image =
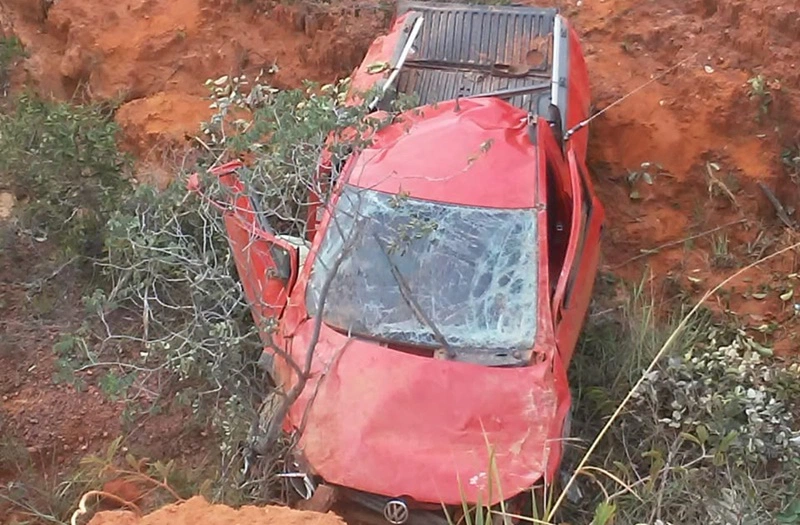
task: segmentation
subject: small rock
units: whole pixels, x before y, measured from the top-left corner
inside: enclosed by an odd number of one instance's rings
[[[715,73],[714,72],[714,68],[709,65],[705,65],[704,68],[705,72],[709,74]]]
[[[7,219],[11,217],[14,206],[16,202],[16,199],[13,193],[2,191],[4,192],[0,192],[0,219]]]

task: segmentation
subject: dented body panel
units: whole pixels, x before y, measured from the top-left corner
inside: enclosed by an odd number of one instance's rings
[[[347,171],[348,182],[358,187],[394,194],[405,192],[416,198],[473,206],[497,208],[533,208],[536,204],[536,152],[531,146],[528,134],[527,113],[498,99],[488,98],[445,102],[403,114],[402,123],[385,128],[378,134],[374,144],[355,158]]]
[[[316,352],[313,377],[289,415],[291,427],[299,424],[310,405],[306,426],[299,445],[313,470],[330,483],[391,497],[405,496],[419,502],[459,504],[463,495],[470,501],[489,501],[490,443],[495,455],[494,462],[498,473],[492,496],[498,500],[498,485],[507,497],[524,491],[557,466],[561,452],[560,441],[561,423],[569,407],[570,397],[563,368],[554,373],[549,362],[520,368],[493,368],[467,363],[455,363],[395,351],[350,338],[324,326]],[[302,355],[311,336],[313,322],[308,321],[299,327],[292,341]],[[316,400],[309,402],[316,391]]]

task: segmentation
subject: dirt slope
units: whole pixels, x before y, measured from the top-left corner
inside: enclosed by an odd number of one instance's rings
[[[116,117],[125,131],[124,145],[139,157],[155,161],[168,149],[184,142],[185,136],[197,134],[200,122],[208,116],[205,80],[223,75],[257,75],[260,71],[277,70],[270,80],[277,87],[298,86],[303,79],[324,80],[348,74],[358,62],[382,24],[384,14],[374,9],[347,8],[347,2],[324,12],[301,7],[291,9],[235,0],[137,0],[109,1],[72,0],[44,1],[51,8],[45,10],[38,0],[5,0],[5,13],[0,14],[22,41],[30,54],[18,81],[33,83],[39,92],[64,99],[75,96],[99,100],[115,100],[123,103]]]
[[[800,193],[781,165],[781,149],[799,141],[800,75],[800,6],[792,0],[589,0],[575,1],[527,1],[559,5],[581,32],[591,72],[595,104],[600,109],[682,60],[686,63],[594,121],[590,163],[609,211],[607,269],[630,280],[640,280],[648,268],[674,289],[703,290],[721,274],[752,261],[789,239],[757,184],[760,180],[778,193],[785,206],[798,208]],[[131,0],[121,1],[59,0],[47,11],[32,8],[30,0],[7,0],[6,17],[32,54],[25,64],[26,76],[42,90],[64,98],[76,90],[85,97],[125,101],[116,115],[125,132],[122,144],[149,164],[159,164],[177,143],[182,145],[208,113],[203,81],[221,75],[254,74],[275,64],[279,67],[272,80],[277,86],[297,86],[302,79],[329,80],[349,73],[389,16],[374,4],[350,2],[280,4],[266,1],[208,0]],[[783,277],[795,273],[792,261],[780,259],[767,265],[746,284],[741,284],[719,308],[752,317],[754,326],[793,321],[793,306],[777,298],[794,285]],[[762,99],[749,100],[747,80],[762,74],[771,93],[769,113],[758,120]],[[745,222],[686,242],[680,240],[738,220]],[[652,186],[640,175],[631,185],[628,173],[650,171]],[[768,294],[761,302],[741,295],[757,290]],[[676,244],[645,257],[641,253],[666,243]],[[664,169],[642,169],[642,163],[658,164]],[[707,162],[719,167],[708,176]]]
[[[608,207],[608,247],[605,251],[606,269],[633,281],[656,275],[655,287],[665,286],[663,297],[670,298],[681,292],[695,295],[720,281],[722,277],[795,239],[793,232],[786,231],[756,183],[763,182],[777,194],[785,206],[797,208],[800,192],[780,162],[784,148],[799,143],[800,95],[800,4],[791,0],[659,0],[584,1],[582,6],[567,8],[583,34],[597,106],[602,108],[683,59],[687,63],[635,95],[594,122],[590,159],[601,197]],[[794,301],[779,298],[795,286],[796,260],[791,253],[760,266],[726,289],[714,306],[737,316],[746,327],[769,327],[778,351],[796,350]],[[769,82],[772,100],[768,114],[759,119],[761,99],[749,100],[747,80],[760,74]],[[642,163],[660,163],[663,173],[651,166],[652,186],[639,177],[632,187],[628,182],[628,172],[643,172]],[[696,239],[682,240],[739,219],[744,222]],[[668,243],[676,244],[648,255],[642,252]],[[717,164],[719,171],[712,168],[713,178],[708,175],[707,163]]]
[[[238,525],[242,524],[255,525],[344,525],[343,520],[332,513],[322,514],[273,506],[261,507],[245,506],[237,510],[221,505],[212,505],[201,497],[195,497],[181,504],[169,505],[143,517],[138,517],[135,513],[128,511],[109,511],[99,513],[90,520],[88,525]]]

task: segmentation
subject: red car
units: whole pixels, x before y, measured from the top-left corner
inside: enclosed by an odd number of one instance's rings
[[[391,524],[442,522],[441,505],[519,503],[530,487],[557,474],[572,401],[566,373],[586,314],[597,269],[604,210],[596,196],[585,164],[590,97],[587,70],[576,33],[555,9],[402,1],[389,34],[376,40],[352,81],[355,88],[381,87],[386,100],[398,93],[414,93],[421,106],[377,133],[374,145],[349,157],[336,183],[333,200],[313,215],[307,246],[273,234],[262,224],[233,164],[215,170],[236,193],[234,210],[224,216],[238,271],[256,317],[276,319],[275,338],[283,352],[267,349],[276,383],[286,391],[298,382],[298,372],[280,353],[285,352],[302,369],[311,355],[310,377],[282,423],[288,433],[303,429],[296,447],[295,478],[300,494],[308,499],[321,484],[379,513]],[[389,64],[379,75],[372,66],[377,63]]]

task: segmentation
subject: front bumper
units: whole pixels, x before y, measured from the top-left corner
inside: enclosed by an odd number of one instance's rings
[[[363,492],[342,487],[337,487],[341,500],[346,507],[348,503],[353,504],[358,508],[352,509],[361,518],[375,525],[449,525],[443,507],[429,504],[422,504],[401,498],[391,498]]]
[[[404,498],[391,498],[331,484],[319,483],[317,479],[302,472],[294,471],[283,474],[289,485],[300,500],[298,508],[325,513],[336,507],[341,514],[349,518],[355,518],[360,522],[372,525],[450,525],[442,506],[415,502]],[[450,516],[455,509],[446,509]],[[295,468],[300,465],[293,463]]]
[[[304,499],[298,506],[302,509],[325,513],[333,509],[349,522],[358,522],[367,525],[450,525],[464,522],[463,516],[464,508],[417,502],[406,498],[394,498],[368,493],[345,487],[322,483],[309,485],[307,476],[303,485],[293,485],[294,490]],[[519,513],[521,498],[514,498],[506,503],[506,510],[512,514]],[[503,519],[498,516],[493,516],[492,522],[501,525],[512,521],[507,518]]]

